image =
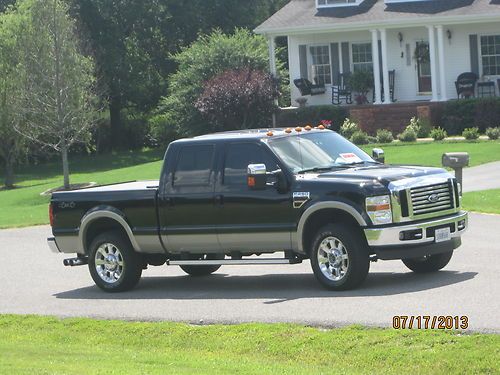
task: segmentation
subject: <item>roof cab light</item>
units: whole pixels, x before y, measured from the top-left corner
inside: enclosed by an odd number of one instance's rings
[[[366,198],[366,209],[367,213],[374,225],[392,224],[392,213],[390,197],[387,195],[382,196],[370,197]]]

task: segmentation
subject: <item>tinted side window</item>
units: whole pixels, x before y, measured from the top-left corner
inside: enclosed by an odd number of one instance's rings
[[[265,164],[268,171],[277,170],[277,165],[270,154],[264,148],[252,143],[236,143],[227,146],[226,151],[224,169],[224,185],[246,185],[247,170],[248,164]]]
[[[214,149],[214,145],[197,145],[195,146],[187,146],[182,148],[179,153],[177,164],[174,175],[174,186],[197,185],[208,185],[209,183],[210,173],[213,165]]]

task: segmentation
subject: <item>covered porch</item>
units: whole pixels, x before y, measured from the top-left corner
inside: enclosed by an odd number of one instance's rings
[[[458,98],[456,80],[463,72],[472,72],[477,78],[471,96],[500,96],[500,48],[500,28],[497,22],[461,24],[460,23],[452,24],[411,25],[395,27],[375,27],[368,29],[348,29],[316,32],[310,31],[287,34],[290,78],[291,106],[298,106],[297,99],[306,97],[308,105],[351,104],[356,93],[347,87],[351,94],[351,100],[346,96],[336,97],[336,92],[346,89],[346,78],[359,71],[371,72],[373,81],[367,97],[372,105],[386,105],[394,102],[401,103],[442,102]],[[269,41],[270,67],[272,73],[276,74],[275,39],[278,35],[266,35]],[[294,82],[298,79],[305,79],[319,89],[312,95],[305,95]]]

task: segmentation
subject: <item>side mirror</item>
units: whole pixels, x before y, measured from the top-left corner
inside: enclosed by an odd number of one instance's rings
[[[250,189],[255,190],[262,190],[266,189],[267,179],[267,172],[265,164],[249,164],[247,170],[247,185]]]
[[[385,163],[385,154],[383,150],[383,149],[378,148],[374,148],[372,151],[372,156],[374,160],[383,164]]]

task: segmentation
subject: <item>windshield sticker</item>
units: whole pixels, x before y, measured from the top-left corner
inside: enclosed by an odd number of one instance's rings
[[[357,156],[356,154],[352,153],[343,153],[339,155],[342,160],[346,163],[350,164],[351,163],[362,163],[362,159]]]

